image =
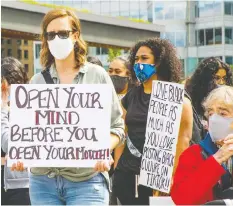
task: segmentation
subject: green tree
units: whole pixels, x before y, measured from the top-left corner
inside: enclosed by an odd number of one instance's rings
[[[230,67],[232,70],[233,72],[233,65],[230,65]]]
[[[115,57],[116,59],[116,57],[121,55],[121,49],[115,48],[109,48],[108,53],[108,62],[111,62]]]

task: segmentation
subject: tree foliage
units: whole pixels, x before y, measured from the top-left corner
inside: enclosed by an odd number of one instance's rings
[[[109,48],[108,53],[108,62],[110,62],[115,58],[121,55],[121,49],[115,48]]]

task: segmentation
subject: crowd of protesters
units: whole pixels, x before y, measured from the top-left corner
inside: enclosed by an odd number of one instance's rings
[[[185,87],[184,100],[174,162],[173,178],[170,194],[166,194],[138,184],[145,136],[149,103],[152,91],[152,84],[154,80],[158,80],[177,83],[181,83],[182,64],[178,57],[175,47],[167,40],[156,37],[138,41],[131,49],[128,57],[119,56],[110,61],[107,72],[97,57],[87,55],[87,46],[81,35],[80,19],[71,11],[62,9],[50,10],[44,17],[41,26],[42,47],[40,57],[43,71],[35,75],[29,81],[23,66],[17,59],[10,57],[2,59],[1,64],[1,119],[2,179],[1,192],[3,205],[115,205],[149,205],[149,197],[154,196],[171,196],[175,204],[190,205],[217,204],[227,205],[233,198],[233,80],[232,71],[228,65],[219,59],[214,57],[207,58],[201,61],[192,75],[184,81]],[[10,134],[9,120],[10,106],[10,88],[12,84],[28,84],[111,84],[112,92],[111,117],[110,133],[112,157],[110,161],[99,161],[94,168],[74,168],[70,167],[52,168],[31,167],[28,171],[20,161],[10,168],[6,166],[8,149],[8,141]]]

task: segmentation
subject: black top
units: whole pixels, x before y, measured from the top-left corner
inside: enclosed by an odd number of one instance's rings
[[[150,96],[152,95],[144,93],[143,85],[140,85],[140,86],[132,88],[126,95],[122,100],[122,104],[126,111],[127,111],[126,116],[125,122],[128,130],[128,135],[130,139],[133,144],[139,151],[142,154],[145,140],[146,127]],[[130,152],[127,146],[126,146],[120,159],[118,163],[118,168],[125,171],[131,171],[135,173],[139,174],[140,170],[141,159],[136,157],[130,153]]]

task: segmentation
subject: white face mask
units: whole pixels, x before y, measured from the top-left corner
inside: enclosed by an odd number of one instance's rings
[[[233,122],[233,118],[225,117],[223,117],[217,114],[213,114],[209,119],[209,131],[212,141],[215,142],[225,138],[226,137],[230,134],[233,133],[233,129],[232,126]]]
[[[55,39],[48,41],[49,49],[51,53],[54,57],[55,59],[62,60],[67,58],[74,48],[74,44],[70,38],[65,39],[61,39],[56,35]]]

